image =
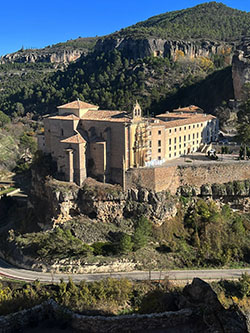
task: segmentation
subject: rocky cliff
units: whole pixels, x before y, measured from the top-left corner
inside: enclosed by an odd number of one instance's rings
[[[130,58],[142,58],[150,56],[159,56],[175,58],[178,52],[177,51],[183,52],[183,54],[192,58],[196,57],[201,56],[207,57],[213,54],[222,54],[226,50],[234,48],[234,44],[227,44],[223,42],[219,42],[202,40],[203,41],[193,40],[188,41],[186,40],[172,40],[157,38],[137,38],[139,39],[128,37],[123,38],[113,37],[109,37],[104,39],[99,39],[95,47],[95,51],[107,52],[111,50],[116,49],[126,56]]]
[[[15,63],[56,63],[67,64],[76,60],[83,54],[86,54],[86,51],[82,50],[66,49],[51,50],[50,48],[45,48],[42,49],[21,50],[17,52],[5,55],[0,58],[0,64]]]
[[[241,44],[237,49],[233,57],[232,64],[232,73],[234,90],[235,98],[239,100],[244,100],[246,97],[246,91],[245,89],[247,84],[250,84],[250,37],[244,37]]]
[[[81,188],[74,184],[58,181],[51,178],[44,179],[34,172],[33,177],[33,187],[30,204],[34,209],[41,227],[46,228],[65,222],[74,216],[79,215],[83,215],[96,221],[116,223],[124,219],[133,218],[137,218],[141,216],[146,216],[154,223],[160,225],[165,220],[175,216],[177,212],[176,201],[166,190],[158,193],[154,191],[141,188],[134,188],[124,191],[118,186],[99,183],[92,180],[87,180],[85,184]]]

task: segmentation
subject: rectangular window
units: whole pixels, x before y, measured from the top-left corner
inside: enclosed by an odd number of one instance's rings
[[[161,147],[161,140],[158,140],[158,146]]]
[[[179,138],[179,142],[181,142],[181,135]]]
[[[152,133],[151,132],[150,130],[149,133],[150,137]]]
[[[171,134],[171,129],[169,129],[169,133]]]
[[[161,160],[161,156],[158,156],[158,160]]]
[[[199,124],[197,124],[197,129],[199,126]]]
[[[195,125],[193,125],[193,128],[195,128]]]
[[[174,143],[176,144],[176,136],[174,139]]]
[[[161,153],[161,148],[158,148],[158,153]]]
[[[186,144],[184,142],[184,147],[186,147]]]
[[[174,131],[176,132],[177,130],[175,127]]]
[[[181,143],[179,146],[180,150],[181,148]]]
[[[184,141],[186,141],[186,135],[184,135]]]
[[[175,158],[176,156],[176,151],[174,154]]]
[[[191,129],[191,126],[189,124],[188,128]]]
[[[203,127],[203,124],[201,124],[201,127]]]
[[[174,147],[174,150],[176,150],[176,144]]]
[[[171,139],[169,139],[169,145],[171,145]]]
[[[152,141],[149,141],[149,146],[151,149],[152,145]]]
[[[179,130],[180,131],[183,129],[180,127]]]
[[[195,138],[195,134],[193,132],[193,140]]]
[[[171,151],[171,145],[169,148],[169,151]]]
[[[198,146],[199,142],[197,139],[197,144]]]
[[[169,154],[169,158],[171,158],[171,154]]]
[[[158,135],[161,135],[161,130],[158,130]]]
[[[188,140],[190,140],[190,133],[188,136]]]
[[[186,130],[186,126],[185,125],[184,130]]]

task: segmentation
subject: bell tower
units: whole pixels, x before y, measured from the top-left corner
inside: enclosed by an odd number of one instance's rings
[[[133,108],[133,120],[141,120],[142,116],[142,111],[140,106],[137,100],[136,101],[136,102]]]

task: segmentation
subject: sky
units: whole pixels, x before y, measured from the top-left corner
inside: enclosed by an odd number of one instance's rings
[[[36,1],[26,0],[22,1],[18,0],[1,1],[0,14],[0,56],[9,53],[14,52],[22,48],[39,48],[76,38],[83,37],[102,36],[116,31],[151,17],[165,12],[187,8],[209,1],[183,0],[127,0],[123,1],[119,0],[49,0]],[[250,12],[250,0],[222,0],[221,2],[230,7]]]

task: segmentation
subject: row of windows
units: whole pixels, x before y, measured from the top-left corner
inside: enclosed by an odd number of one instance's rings
[[[196,133],[196,138],[199,138],[200,133]],[[189,140],[191,140],[191,134],[188,135],[188,141]],[[169,145],[171,145],[172,141],[171,137],[169,140]],[[180,135],[179,140],[180,143],[182,141],[182,137]],[[175,144],[177,142],[177,138],[175,138],[173,140]],[[192,138],[195,139],[195,133],[193,133]],[[184,136],[184,141],[186,141],[186,137],[187,137],[185,134]]]
[[[172,142],[170,138],[169,140],[169,150],[171,150],[171,142]],[[158,147],[161,147],[161,140],[158,140]],[[149,146],[151,149],[152,145],[152,141],[149,141]],[[176,137],[174,140],[174,144],[176,144]],[[197,145],[199,144],[199,140],[196,141]],[[186,141],[186,136],[184,136],[184,141]],[[181,137],[179,137],[179,142],[181,142]],[[190,134],[188,137],[188,140],[190,140]],[[195,135],[193,135],[193,139],[195,139]],[[195,141],[193,141],[193,145],[195,145]],[[184,147],[186,147],[186,143],[184,143]],[[181,148],[181,144],[179,144],[179,148]],[[197,132],[197,138],[199,137]],[[176,149],[176,146],[174,146],[174,149]]]
[[[183,127],[184,131],[188,129],[186,128],[191,129],[191,125],[193,129],[194,128],[196,127],[199,128],[200,126],[203,127],[203,123],[199,124],[196,124],[185,126],[184,125],[184,129]],[[169,129],[169,133],[176,132],[177,132],[177,128],[173,128],[175,129]],[[160,130],[158,130],[158,135],[161,135],[162,133],[162,131]],[[182,129],[182,127],[179,127],[179,131],[183,130]],[[149,132],[150,137],[152,133],[151,131],[150,131]]]

